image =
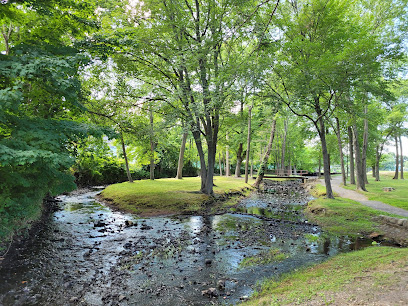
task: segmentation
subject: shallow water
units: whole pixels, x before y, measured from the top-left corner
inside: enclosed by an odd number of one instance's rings
[[[131,215],[116,212],[96,201],[94,197],[100,190],[84,192],[59,197],[61,210],[53,213],[49,221],[28,244],[11,251],[4,260],[0,276],[0,304],[9,305],[183,305],[234,304],[252,293],[258,282],[267,277],[275,277],[298,268],[318,262],[338,253],[363,247],[372,242],[363,240],[352,241],[346,237],[332,237],[322,233],[319,227],[308,223],[302,213],[302,206],[309,200],[304,197],[284,197],[267,194],[255,194],[244,200],[235,210],[225,214],[212,216],[194,216],[162,217],[139,219]],[[266,252],[272,248],[279,250],[284,260],[246,267],[242,267],[242,260]],[[216,288],[216,296],[210,297],[201,293],[210,288]]]

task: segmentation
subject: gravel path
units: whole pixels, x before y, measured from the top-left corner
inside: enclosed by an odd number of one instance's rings
[[[408,217],[408,210],[396,207],[377,201],[368,200],[368,199],[365,195],[361,194],[356,191],[345,189],[340,186],[341,182],[341,176],[336,176],[331,179],[332,187],[333,191],[337,193],[341,197],[351,199],[356,201],[366,206],[379,210],[389,213],[396,214],[401,216]],[[324,185],[324,179],[319,181]]]

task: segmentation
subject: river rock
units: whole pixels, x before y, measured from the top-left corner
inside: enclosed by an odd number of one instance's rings
[[[368,236],[370,239],[375,239],[380,237],[380,234],[376,232],[374,232],[372,233]]]
[[[201,292],[203,296],[206,296],[211,298],[212,297],[216,297],[218,296],[218,292],[217,292],[216,288],[210,288],[206,290],[204,290]]]
[[[127,227],[136,226],[137,224],[138,223],[134,223],[134,222],[130,220],[126,220],[125,223],[125,227]]]
[[[120,302],[126,299],[126,296],[122,295],[120,295],[118,299],[119,303]]]
[[[150,226],[145,224],[142,224],[141,229],[142,230],[150,230],[154,228]]]
[[[102,227],[106,226],[106,223],[105,223],[101,221],[96,222],[98,223],[94,223],[94,227]]]
[[[220,290],[225,290],[225,280],[219,280],[217,283],[217,288]]]

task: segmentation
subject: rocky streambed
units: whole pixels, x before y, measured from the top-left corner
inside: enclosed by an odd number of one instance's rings
[[[114,211],[94,199],[101,189],[81,191],[59,197],[59,207],[42,226],[36,235],[10,251],[3,261],[0,273],[0,304],[7,305],[186,305],[235,304],[247,298],[264,277],[274,277],[286,272],[321,261],[339,252],[360,248],[370,242],[362,240],[352,241],[346,237],[332,237],[322,232],[319,227],[309,223],[302,214],[303,207],[310,198],[297,183],[276,184],[271,183],[266,192],[253,194],[229,212],[217,215],[140,218]]]

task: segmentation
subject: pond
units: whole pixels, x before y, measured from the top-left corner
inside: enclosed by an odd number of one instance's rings
[[[142,218],[114,211],[94,199],[100,191],[99,187],[91,190],[76,192],[58,197],[60,210],[54,212],[33,238],[8,253],[0,271],[0,305],[186,305],[235,304],[247,298],[264,278],[277,276],[314,263],[320,262],[335,254],[363,247],[372,242],[327,235],[317,226],[309,223],[301,212],[309,198],[296,194],[284,195],[280,194],[256,193],[245,199],[234,209],[227,213],[209,216],[186,216]]]

